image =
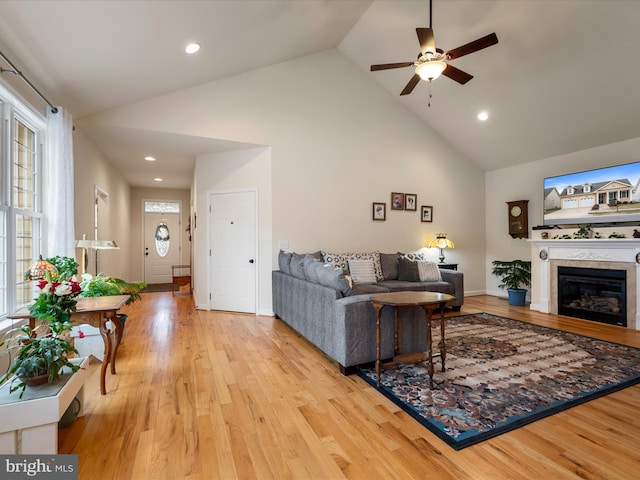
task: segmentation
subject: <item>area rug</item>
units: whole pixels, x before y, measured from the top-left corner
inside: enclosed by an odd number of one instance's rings
[[[143,288],[140,292],[143,293],[168,292],[173,291],[179,291],[179,286],[172,283],[161,283],[159,284],[150,284]]]
[[[381,392],[453,448],[458,450],[507,432],[568,408],[627,387],[640,382],[640,349],[612,343],[484,313],[447,317],[445,335],[447,348],[446,371],[441,373],[440,358],[435,359],[434,390],[428,389],[428,374],[424,364],[398,366],[383,369],[381,376]],[[375,368],[362,368],[358,374],[375,388],[377,383]],[[439,341],[439,328],[434,328],[435,346]]]

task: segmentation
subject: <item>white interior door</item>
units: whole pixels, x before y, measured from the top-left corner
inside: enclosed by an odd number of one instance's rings
[[[251,313],[256,313],[256,285],[257,281],[256,234],[256,193],[252,191],[215,194],[209,196],[211,234],[210,237],[211,309],[218,310]]]
[[[145,212],[144,217],[144,256],[144,281],[150,284],[167,283],[172,283],[172,276],[171,265],[180,265],[180,241],[181,237],[180,224],[180,213],[173,213]]]

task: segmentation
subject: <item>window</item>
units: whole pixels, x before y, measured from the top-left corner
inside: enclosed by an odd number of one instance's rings
[[[24,306],[33,300],[33,287],[31,283],[24,280],[24,274],[41,252],[41,228],[43,220],[42,203],[42,182],[41,178],[44,129],[44,121],[36,116],[0,86],[0,112],[3,120],[0,126],[0,168],[2,185],[0,189],[0,320],[8,314]]]
[[[585,193],[590,193],[591,191],[591,185],[587,184],[585,186],[584,184],[583,191]]]

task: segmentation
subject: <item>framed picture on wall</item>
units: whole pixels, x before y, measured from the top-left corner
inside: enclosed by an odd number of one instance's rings
[[[417,195],[415,194],[404,194],[405,198],[405,210],[412,211],[416,211],[417,209]]]
[[[395,192],[391,194],[391,209],[394,210],[403,210],[404,208],[404,194],[402,193],[395,193]]]
[[[373,202],[372,217],[373,221],[385,221],[386,219],[386,203],[381,203]]]
[[[432,222],[433,220],[433,207],[431,206],[421,206],[421,222]]]

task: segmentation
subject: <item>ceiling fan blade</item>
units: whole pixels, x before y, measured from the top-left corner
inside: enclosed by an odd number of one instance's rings
[[[496,34],[492,33],[474,41],[449,51],[446,54],[449,60],[457,58],[470,54],[498,43],[498,39]]]
[[[432,28],[416,28],[416,32],[420,43],[422,55],[429,51],[435,53],[436,50],[434,37]]]
[[[410,66],[414,66],[414,62],[403,62],[401,63],[380,64],[378,65],[371,65],[370,70],[371,71],[385,70],[390,69],[401,68]]]
[[[410,81],[407,84],[400,94],[401,96],[404,95],[410,94],[418,83],[419,83],[420,79],[419,75],[415,74],[414,74]]]
[[[463,85],[465,84],[473,78],[473,76],[447,63],[447,66],[442,73],[442,75],[446,76],[451,79]]]

